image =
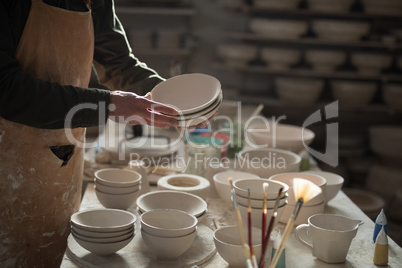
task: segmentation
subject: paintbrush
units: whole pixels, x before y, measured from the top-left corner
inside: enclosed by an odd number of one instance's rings
[[[264,194],[263,201],[263,206],[262,223],[262,235],[261,244],[263,245],[264,243],[266,227],[267,209],[267,203],[266,205],[267,199],[267,193],[268,183],[264,182],[263,185]]]
[[[240,211],[238,207],[237,203],[235,199],[235,194],[233,186],[233,178],[228,178],[231,188],[233,207],[235,212],[235,216],[239,233],[240,239],[243,246],[243,250],[245,255],[247,268],[254,268],[251,262],[250,255],[250,249],[246,241],[243,226]]]
[[[269,243],[269,239],[274,226],[274,223],[276,219],[278,213],[278,209],[281,195],[283,190],[283,187],[281,187],[278,192],[274,208],[274,212],[272,216],[271,217],[267,232],[264,240],[264,244],[262,246],[261,256],[259,264],[259,267],[261,268],[265,266],[265,262],[264,260],[267,247]]]
[[[298,178],[293,178],[293,187],[295,195],[295,199],[297,200],[292,216],[289,219],[286,226],[279,246],[273,258],[269,267],[271,268],[275,267],[285,246],[285,244],[293,229],[294,224],[296,219],[303,204],[303,203],[307,202],[316,196],[321,193],[321,188],[316,185],[310,181],[304,179]]]
[[[256,257],[254,251],[252,243],[252,222],[251,217],[252,211],[251,204],[250,189],[248,186],[248,240],[250,251],[251,260],[254,267],[258,266],[257,265]]]

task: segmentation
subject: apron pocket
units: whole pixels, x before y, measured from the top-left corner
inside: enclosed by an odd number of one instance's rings
[[[61,167],[66,166],[68,162],[71,158],[74,153],[75,145],[63,145],[59,146],[51,146],[49,147],[50,149],[53,153],[55,155],[61,160],[63,161]]]

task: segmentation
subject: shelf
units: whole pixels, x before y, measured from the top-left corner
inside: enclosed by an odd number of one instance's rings
[[[147,15],[156,15],[177,16],[192,16],[196,13],[195,9],[191,8],[169,8],[157,7],[159,8],[151,7],[133,7],[125,6],[127,7],[119,6],[121,7],[116,7],[116,13],[119,14],[126,14]]]
[[[214,63],[215,68],[223,70],[231,70],[245,72],[258,73],[274,75],[281,76],[293,76],[313,78],[343,79],[362,80],[370,80],[386,82],[392,81],[395,82],[402,82],[402,75],[394,74],[382,74],[378,76],[370,75],[363,75],[358,73],[350,72],[333,72],[331,73],[319,72],[311,70],[291,69],[280,71],[276,70],[272,70],[265,66],[252,66],[248,65],[243,67],[233,67],[218,63]]]
[[[260,41],[268,42],[271,44],[282,44],[284,43],[289,44],[306,45],[329,46],[355,47],[364,48],[378,48],[394,50],[397,49],[402,49],[402,44],[394,45],[390,46],[381,42],[370,41],[352,42],[347,42],[328,40],[324,40],[316,38],[306,37],[298,39],[274,39],[267,36],[254,33],[245,32],[225,31],[223,33],[224,37],[229,38],[241,40]]]
[[[136,55],[149,56],[190,56],[192,52],[192,50],[188,49],[170,49],[166,48],[162,49],[154,49],[138,48],[134,48],[134,54]]]

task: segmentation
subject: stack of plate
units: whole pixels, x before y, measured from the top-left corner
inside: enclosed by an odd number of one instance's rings
[[[151,91],[153,100],[173,107],[178,110],[179,115],[170,116],[178,120],[179,127],[186,127],[195,126],[205,121],[216,113],[218,110],[223,98],[220,82],[215,77],[203,74],[196,73],[192,74],[186,74],[173,77],[159,84]]]

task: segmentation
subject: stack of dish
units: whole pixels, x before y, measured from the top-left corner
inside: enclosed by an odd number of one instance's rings
[[[163,190],[157,191],[150,192],[140,196],[137,201],[137,205],[139,214],[141,214],[152,210],[159,209],[174,209],[184,211],[191,215],[195,216],[198,220],[198,222],[202,221],[206,215],[207,211],[207,204],[205,200],[196,195],[190,193],[168,190]]]
[[[109,255],[125,247],[133,238],[135,234],[135,228],[136,216],[129,212],[120,210],[110,209],[92,209],[74,213],[71,217],[71,234],[78,244],[87,250],[98,255]]]
[[[287,204],[289,186],[281,182],[259,178],[254,179],[240,179],[233,182],[234,192],[235,192],[234,197],[240,211],[243,222],[248,222],[248,189],[250,189],[250,196],[252,212],[251,211],[252,226],[262,229],[262,223],[261,218],[263,214],[264,192],[264,183],[268,183],[266,200],[267,210],[267,221],[268,223],[274,212],[274,208],[277,196],[280,188],[283,187],[282,193],[280,197],[278,213],[275,224],[279,221],[284,211]]]
[[[214,115],[218,110],[223,98],[220,81],[210,75],[195,73],[176,76],[166,80],[159,84],[151,91],[153,100],[173,107],[178,110],[179,115],[169,115],[178,120],[178,127],[189,127],[198,125]]]
[[[110,168],[102,169],[95,172],[95,192],[97,197],[99,201],[104,207],[108,208],[121,209],[126,210],[132,205],[133,205],[139,195],[141,187],[141,174],[131,170],[126,169]]]

